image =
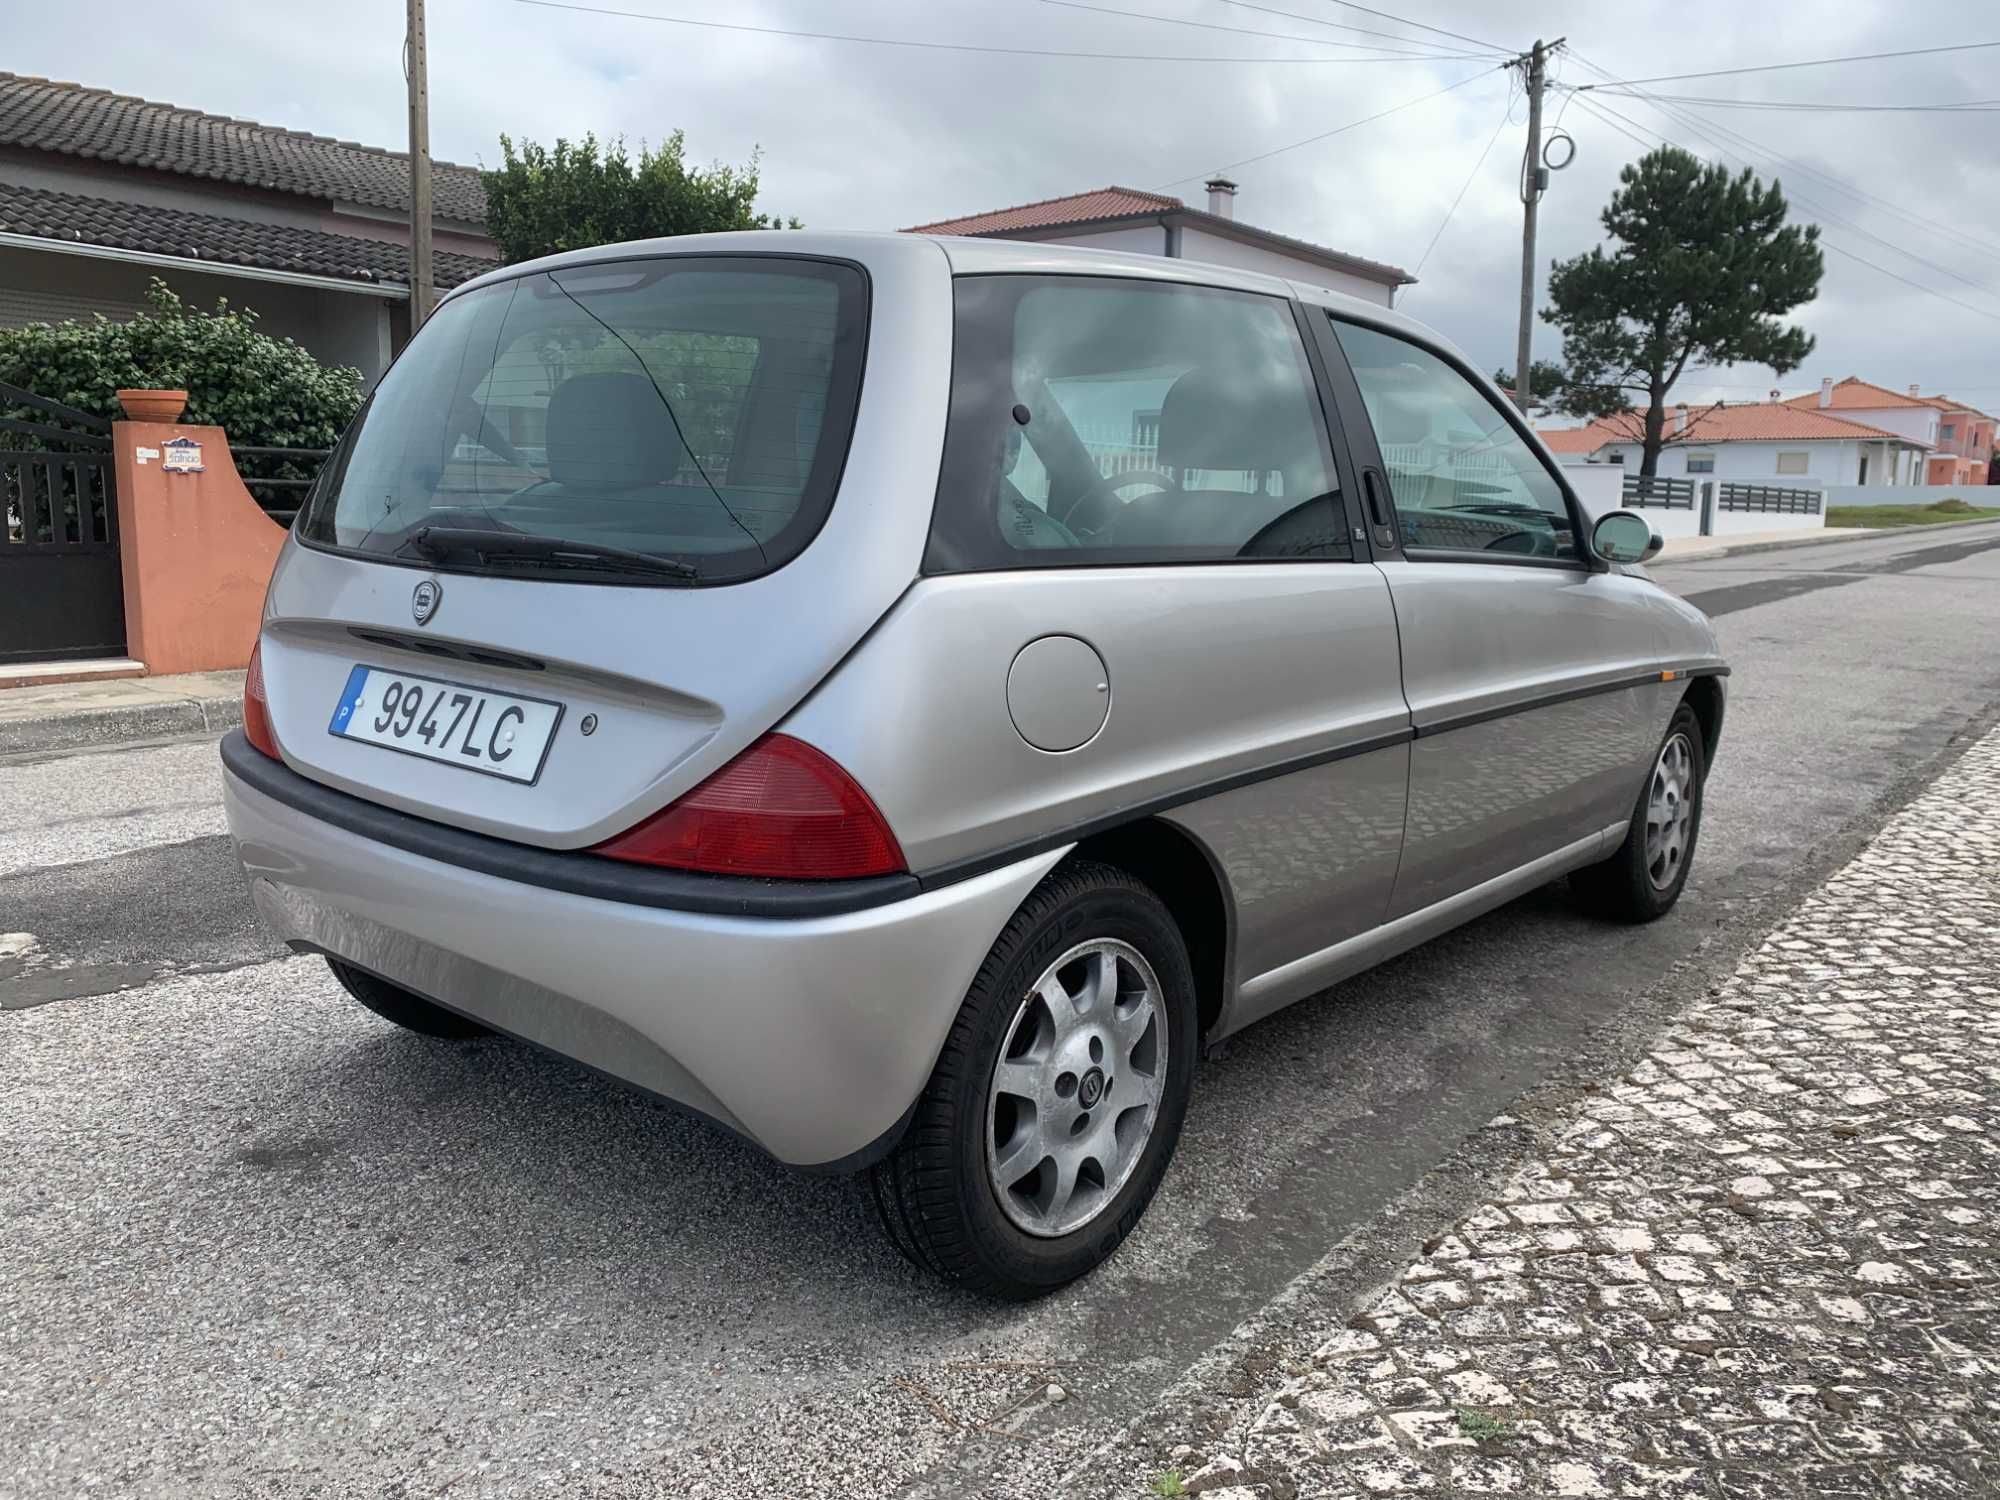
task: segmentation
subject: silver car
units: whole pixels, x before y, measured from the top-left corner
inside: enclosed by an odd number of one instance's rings
[[[508,1032],[689,1108],[796,1166],[869,1174],[886,1230],[914,1261],[994,1295],[1032,1296],[1088,1271],[1132,1230],[1168,1167],[1203,1049],[1264,1016],[1561,875],[1593,910],[1628,921],[1666,913],[1687,881],[1728,675],[1708,621],[1638,570],[1660,542],[1636,512],[1590,518],[1510,404],[1441,338],[1397,314],[1309,286],[1183,260],[902,235],[751,233],[610,246],[502,269],[453,291],[381,382],[309,497],[272,578],[241,731],[223,743],[228,815],[257,906],[296,950],[320,953],[362,1005],[429,1036]]]

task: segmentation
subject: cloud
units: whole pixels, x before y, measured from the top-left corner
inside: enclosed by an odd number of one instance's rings
[[[1153,189],[1371,114],[1488,68],[1481,60],[1219,64],[1014,57],[754,35],[555,10],[503,0],[430,0],[433,150],[454,160],[493,162],[500,132],[541,139],[592,132],[655,140],[683,128],[693,158],[740,162],[763,150],[763,206],[822,228],[892,228],[1113,183]],[[11,37],[10,67],[389,147],[405,137],[400,7],[308,6],[221,0],[177,13],[171,74],[147,11],[125,1],[40,11],[32,33]],[[1804,322],[1821,340],[1807,367],[1781,381],[1755,367],[1693,375],[1675,393],[1688,399],[1756,399],[1774,384],[1803,390],[1824,374],[1858,373],[1895,387],[1914,381],[2000,406],[2000,368],[1988,356],[2000,327],[2000,259],[1854,197],[1824,179],[1780,168],[1800,218],[1821,218],[1830,242],[1993,314],[1983,318],[1835,254]],[[1507,73],[1491,76],[1370,125],[1236,169],[1241,219],[1358,254],[1413,267],[1511,102]],[[1566,34],[1560,83],[1591,81],[1586,60],[1625,78],[1903,48],[1978,34],[1985,7],[1965,0],[1931,6],[1917,32],[1901,11],[1857,0],[1824,0],[1808,26],[1774,27],[1763,8],[1549,1],[1531,11],[1468,0],[1401,0],[1375,7],[1511,48]],[[1757,145],[1732,144],[1769,175],[1768,150],[2000,247],[2000,172],[1985,115],[1694,112],[1695,125],[1666,119],[1641,99],[1596,101],[1706,154],[1718,154],[1694,129],[1737,131]],[[750,25],[985,45],[1099,52],[1343,57],[1341,50],[1019,1],[610,0],[616,8]],[[1505,127],[1404,304],[1489,368],[1512,360],[1520,256],[1519,123]],[[1965,53],[1699,80],[1659,87],[1713,96],[1871,102],[1983,98],[1996,52]],[[1598,213],[1638,145],[1558,92],[1548,110],[1579,148],[1541,207],[1540,267],[1599,242]],[[1353,44],[1370,38],[1211,0],[1101,0],[1114,8]],[[1407,31],[1416,47],[1462,45],[1321,0],[1267,0],[1274,9],[1366,28]],[[1897,245],[1995,290],[1976,289],[1904,256]],[[1558,354],[1555,331],[1539,329],[1537,353]],[[1171,189],[1198,199],[1198,180]]]

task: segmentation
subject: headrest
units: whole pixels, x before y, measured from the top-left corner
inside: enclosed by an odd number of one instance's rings
[[[1392,392],[1380,393],[1370,411],[1381,443],[1393,445],[1414,445],[1423,443],[1432,436],[1432,413],[1415,397]]]
[[[1172,470],[1239,471],[1282,470],[1318,461],[1312,436],[1314,419],[1305,388],[1289,370],[1282,371],[1283,380],[1272,380],[1263,372],[1204,367],[1183,373],[1168,391],[1161,408],[1157,461]]]
[[[549,402],[545,429],[550,479],[567,486],[580,489],[627,490],[669,482],[680,469],[684,452],[670,415],[653,383],[641,373],[601,372],[576,375],[559,384]]]

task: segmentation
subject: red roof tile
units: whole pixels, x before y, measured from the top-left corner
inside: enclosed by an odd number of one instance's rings
[[[1829,406],[1824,408],[1819,407],[1820,391],[1815,390],[1782,402],[1788,407],[1828,410],[1857,409],[1885,409],[1915,407],[1932,404],[1929,398],[1915,397],[1851,376],[1833,384]]]
[[[1551,451],[1558,453],[1591,453],[1608,441],[1596,422],[1585,426],[1563,429],[1537,429],[1537,434]]]
[[[1933,406],[1943,411],[1966,413],[1978,417],[1991,419],[1989,415],[1979,409],[1945,396],[1939,396],[1922,398],[1923,404]]]
[[[1036,231],[1067,226],[1105,224],[1172,214],[1182,224],[1256,244],[1394,287],[1414,283],[1415,278],[1403,269],[1190,207],[1176,196],[1113,186],[1091,191],[912,227],[906,233],[977,236],[1034,235]]]
[[[905,232],[956,235],[981,235],[1024,231],[1082,222],[1159,213],[1187,207],[1182,199],[1162,194],[1113,186],[1106,188],[913,227]]]
[[[1742,405],[1686,408],[1686,429],[1676,432],[1677,408],[1666,411],[1665,442],[1670,446],[1701,446],[1732,442],[1775,441],[1868,440],[1892,439],[1907,443],[1909,438],[1815,409],[1802,409],[1791,403],[1759,403]],[[1540,432],[1555,452],[1591,452],[1607,443],[1637,444],[1643,441],[1645,412],[1636,409],[1607,418],[1599,418],[1586,428]]]

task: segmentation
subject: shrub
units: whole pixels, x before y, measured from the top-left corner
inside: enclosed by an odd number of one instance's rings
[[[152,311],[122,323],[102,317],[0,330],[0,381],[106,418],[121,416],[115,393],[120,388],[184,388],[190,393],[185,421],[223,427],[234,445],[330,448],[361,404],[360,371],[321,363],[292,339],[268,336],[256,328],[257,313],[219,300],[211,313],[187,306],[164,282],[154,278],[146,295]],[[47,421],[40,413],[18,409],[10,414]]]
[[[799,222],[758,213],[753,204],[759,189],[759,163],[756,154],[741,168],[718,164],[706,169],[686,163],[684,135],[677,129],[655,151],[642,144],[635,162],[622,138],[601,145],[592,134],[575,143],[559,137],[552,148],[502,135],[503,167],[481,173],[487,204],[485,226],[509,263],[576,248],[648,238],[736,230],[799,228]]]

